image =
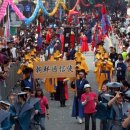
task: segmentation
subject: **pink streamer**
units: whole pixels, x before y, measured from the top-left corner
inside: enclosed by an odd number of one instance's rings
[[[12,0],[4,0],[4,1],[0,9],[0,23],[1,21],[4,16],[6,12],[6,9],[8,5],[9,3],[16,14],[19,18],[20,20],[24,20],[25,18],[25,17],[20,11],[17,7],[13,2]]]
[[[4,0],[4,1],[0,9],[0,23],[5,14],[7,6],[8,6],[8,0]]]
[[[76,8],[80,2],[80,0],[77,0],[76,4],[75,5],[71,11],[75,11]]]
[[[20,20],[24,20],[25,17],[24,16],[17,7],[13,2],[12,0],[9,0],[9,2],[12,8],[16,14],[19,18]]]

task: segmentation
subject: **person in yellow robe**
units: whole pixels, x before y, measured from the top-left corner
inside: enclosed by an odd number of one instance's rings
[[[112,62],[110,61],[107,52],[106,54],[105,52],[104,57],[101,58],[103,59],[98,60],[97,64],[96,62],[96,66],[97,68],[95,69],[98,85],[98,89],[100,92],[102,84],[105,80],[111,81],[112,78],[113,66]]]
[[[51,94],[51,100],[54,100],[54,95],[56,91],[55,88],[56,85],[57,87],[57,79],[55,78],[46,78],[45,81],[45,90]],[[54,57],[52,54],[49,60],[50,61],[55,61]]]

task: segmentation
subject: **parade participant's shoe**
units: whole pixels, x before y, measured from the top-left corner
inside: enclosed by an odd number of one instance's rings
[[[63,105],[63,107],[66,107],[66,105]]]
[[[60,107],[63,107],[63,104],[60,104]]]
[[[81,123],[82,125],[83,121],[82,119],[78,117],[78,121],[80,125]]]

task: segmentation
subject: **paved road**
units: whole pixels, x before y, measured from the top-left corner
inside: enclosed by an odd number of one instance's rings
[[[49,100],[50,110],[50,119],[48,120],[46,120],[46,130],[84,130],[84,123],[82,124],[78,124],[76,119],[71,117],[72,107],[73,99],[74,95],[71,91],[69,94],[69,101],[67,101],[67,107],[65,108],[60,108],[60,106],[59,102]],[[93,65],[94,59],[94,54],[91,52],[87,52],[89,53],[85,54],[86,57],[86,61],[90,70],[89,75],[88,74],[87,78],[91,85],[93,90],[97,93],[97,85],[95,79],[94,72],[93,74],[94,67],[94,63]],[[97,121],[97,130],[99,130],[99,121]]]

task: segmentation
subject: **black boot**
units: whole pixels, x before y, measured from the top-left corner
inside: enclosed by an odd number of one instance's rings
[[[63,107],[63,101],[60,101],[60,107]]]
[[[65,102],[65,100],[63,100],[63,107],[66,107]]]

